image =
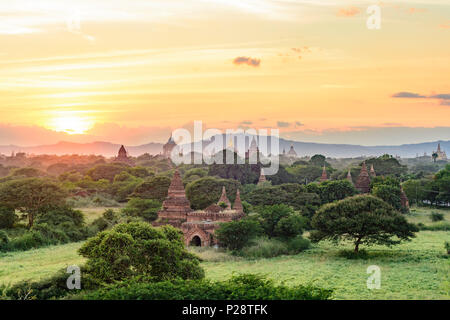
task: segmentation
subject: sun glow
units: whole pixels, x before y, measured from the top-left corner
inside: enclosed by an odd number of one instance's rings
[[[65,132],[69,134],[83,134],[92,127],[93,123],[90,119],[83,117],[71,115],[63,116],[53,118],[49,126],[52,129],[59,132]]]

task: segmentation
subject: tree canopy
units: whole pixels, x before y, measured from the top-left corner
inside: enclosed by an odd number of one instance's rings
[[[413,224],[408,223],[404,216],[396,211],[393,207],[382,200],[376,197],[369,195],[358,195],[325,205],[321,207],[312,218],[312,225],[315,230],[311,234],[311,240],[318,241],[326,239],[335,241],[344,240],[352,240],[355,246],[355,252],[358,252],[360,244],[372,245],[370,244],[392,245],[400,243],[403,240],[409,240],[415,236],[414,232],[418,231],[417,227]]]

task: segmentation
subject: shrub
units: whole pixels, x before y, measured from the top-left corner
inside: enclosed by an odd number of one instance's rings
[[[143,219],[148,222],[151,222],[157,219],[158,215],[158,211],[159,211],[161,207],[161,203],[157,201],[149,199],[132,198],[128,203],[126,207],[122,211],[123,213],[131,217],[139,217]]]
[[[9,299],[16,300],[24,299],[25,294],[28,299],[33,299],[44,300],[60,298],[73,291],[67,288],[67,280],[70,274],[66,273],[66,269],[61,269],[49,278],[44,279],[36,282],[26,281],[22,281],[15,284],[14,285],[4,289],[4,296]],[[94,282],[88,277],[83,276],[81,283],[81,289],[97,289],[99,284]],[[81,273],[84,274],[83,268],[81,268]]]
[[[286,255],[289,254],[289,251],[287,243],[274,239],[258,239],[254,245],[248,246],[243,248],[238,254],[239,255],[248,258],[256,259],[265,258],[270,258],[282,255]]]
[[[430,219],[434,222],[443,221],[444,219],[444,214],[436,212],[432,212],[430,216]]]
[[[220,246],[226,248],[230,250],[238,250],[242,248],[249,243],[250,240],[262,232],[259,224],[255,221],[250,219],[241,219],[243,220],[221,223],[219,228],[215,232],[215,236],[217,239]]]
[[[17,220],[18,218],[16,214],[14,209],[3,206],[0,205],[0,228],[12,228]]]
[[[204,271],[199,265],[199,259],[185,249],[181,231],[169,226],[155,228],[144,222],[132,222],[132,223],[116,225],[113,229],[101,232],[96,236],[87,240],[79,250],[80,254],[87,259],[86,268],[88,273],[96,280],[107,283],[140,275],[150,277],[157,281],[176,278],[189,279],[199,279],[204,277]]]
[[[276,225],[275,230],[275,235],[281,238],[286,239],[294,238],[297,236],[302,234],[305,228],[307,223],[306,221],[307,219],[298,214],[292,214],[288,216],[281,218]]]
[[[450,242],[445,242],[445,244],[444,244],[446,251],[447,249],[447,254],[449,254],[450,256]]]
[[[289,250],[289,254],[296,254],[303,251],[309,249],[311,244],[309,240],[302,237],[303,236],[298,236],[296,237],[291,239],[287,241],[288,248]]]
[[[3,250],[8,244],[9,240],[8,236],[6,232],[2,230],[0,230],[0,250]]]
[[[142,279],[134,279],[121,283],[110,285],[101,289],[76,296],[73,298],[89,300],[326,300],[331,298],[332,292],[331,290],[314,287],[310,285],[303,285],[287,286],[283,284],[277,285],[271,280],[269,280],[260,275],[244,274],[243,275],[233,276],[231,279],[217,282],[213,282],[209,280],[189,280],[185,281],[181,280],[166,281],[154,283],[142,281]]]
[[[422,223],[418,223],[418,226],[420,230],[429,231],[450,231],[450,223],[445,221],[441,221],[434,223],[431,225],[425,225]]]
[[[255,259],[276,257],[282,255],[292,255],[297,254],[309,248],[310,246],[310,241],[301,237],[302,236],[297,236],[297,237],[284,241],[277,239],[258,238],[254,241],[252,245],[247,246],[235,254],[247,258]]]

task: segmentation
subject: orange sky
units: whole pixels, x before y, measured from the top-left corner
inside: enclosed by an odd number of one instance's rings
[[[382,1],[382,30],[369,30],[366,26],[366,8],[377,1],[331,1],[211,0],[207,1],[127,0],[68,1],[64,0],[16,0],[13,4],[5,2],[0,3],[0,116],[0,124],[15,126],[40,126],[51,130],[105,136],[107,131],[113,141],[121,139],[116,130],[105,130],[112,124],[148,132],[148,141],[162,141],[171,129],[189,125],[195,120],[201,120],[209,127],[221,128],[250,127],[278,127],[284,137],[311,140],[328,132],[341,132],[388,127],[442,127],[434,139],[450,139],[450,3],[446,0]],[[389,143],[392,139],[380,129],[377,133],[379,139],[369,143]],[[411,135],[412,143],[421,137]]]

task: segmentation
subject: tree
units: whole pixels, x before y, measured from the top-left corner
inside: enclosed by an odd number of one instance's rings
[[[222,188],[225,186],[227,194],[229,200],[233,203],[237,190],[240,186],[240,183],[238,181],[230,179],[221,179],[210,177],[205,177],[194,181],[190,183],[186,186],[186,195],[190,202],[193,209],[198,210],[204,209],[210,205],[217,202],[220,197],[222,192]]]
[[[46,179],[34,178],[26,178],[24,179],[13,180],[0,185],[0,202],[9,207],[27,214],[28,216],[28,228],[32,228],[35,216],[49,208],[64,205],[67,194],[54,182]]]
[[[436,162],[437,157],[438,159],[438,154],[435,152],[433,152],[432,155],[433,162]]]
[[[275,237],[279,235],[276,230],[277,226],[281,219],[289,217],[294,212],[292,208],[284,204],[278,204],[280,205],[264,206],[257,209],[258,214],[261,218],[261,225],[263,229],[265,234],[270,238]]]
[[[325,165],[325,166],[329,166],[329,165],[326,161],[326,157],[320,154],[316,154],[311,157],[310,162],[312,164],[315,166],[322,167]]]
[[[318,194],[307,192],[306,188],[299,184],[290,184],[285,184],[274,186],[262,187],[258,188],[243,196],[243,199],[255,206],[285,204],[291,206],[297,210],[304,210],[306,207],[320,205],[320,200]]]
[[[199,265],[199,259],[187,251],[184,245],[182,232],[171,226],[166,226],[155,228],[144,222],[132,222],[132,223],[116,225],[113,229],[101,232],[94,237],[87,240],[79,250],[80,255],[88,259],[85,266],[87,274],[100,282],[110,283],[137,276],[146,276],[152,281],[159,281],[179,278],[184,279],[199,279],[204,278],[204,271]]]
[[[260,225],[256,221],[249,219],[241,219],[243,220],[221,223],[219,228],[215,232],[215,236],[218,241],[219,245],[226,248],[230,250],[240,250],[249,243],[249,241],[261,233],[261,229]]]
[[[379,184],[381,185],[377,185],[372,189],[371,193],[375,196],[378,197],[383,200],[389,204],[395,209],[399,211],[403,210],[402,209],[401,196],[401,189],[397,187],[395,187],[391,185],[383,185]]]
[[[447,164],[445,168],[439,171],[435,176],[434,181],[436,185],[439,189],[439,193],[437,196],[437,200],[446,203],[450,203],[450,164]]]
[[[322,206],[316,213],[312,220],[312,225],[315,230],[311,234],[312,241],[320,241],[326,239],[335,241],[344,240],[352,240],[355,246],[354,251],[358,252],[360,244],[372,245],[370,244],[394,245],[404,241],[410,240],[419,229],[413,224],[408,223],[404,216],[399,213],[388,204],[379,198],[369,195],[359,195],[348,198]]]
[[[162,202],[167,196],[169,187],[171,182],[170,178],[163,176],[155,176],[146,181],[143,182],[137,186],[131,196],[132,197],[136,197],[140,198],[151,199]]]
[[[0,205],[0,229],[5,228],[12,228],[17,220],[18,218],[16,214],[14,209],[3,206]]]
[[[157,201],[149,199],[131,198],[126,207],[122,209],[122,212],[127,215],[133,217],[139,217],[143,218],[147,222],[151,222],[157,219],[158,215],[158,212],[161,208],[161,203]]]
[[[94,167],[90,169],[87,173],[88,176],[92,178],[92,180],[96,181],[104,179],[108,180],[111,182],[113,181],[115,176],[121,172],[123,171],[127,171],[130,167],[128,165],[121,163],[114,163],[110,164],[101,164]]]
[[[372,164],[377,175],[378,176],[382,176],[393,175],[398,177],[403,174],[407,173],[407,166],[400,163],[397,159],[390,155],[386,154],[377,158],[373,158],[366,160],[366,164],[369,169]]]
[[[353,196],[353,195],[357,194],[357,191],[353,185],[347,180],[336,180],[334,181],[326,181],[322,183],[316,185],[319,191],[319,195],[323,204],[332,202],[337,200],[341,200],[347,197]]]
[[[286,217],[281,218],[276,225],[275,230],[275,234],[279,237],[285,239],[285,240],[294,238],[302,235],[303,231],[307,225],[306,218],[297,213],[293,213]]]

